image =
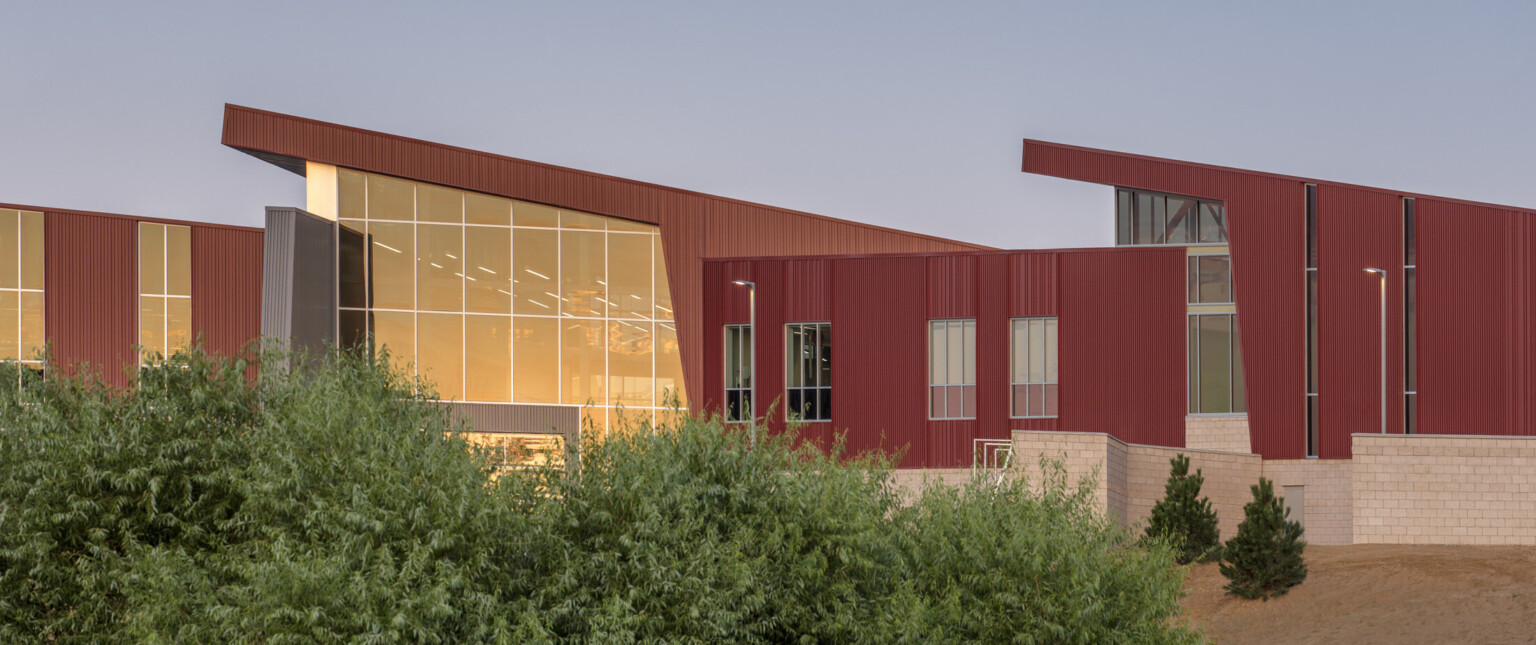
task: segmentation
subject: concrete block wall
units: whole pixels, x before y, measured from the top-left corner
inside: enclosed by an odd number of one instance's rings
[[[1129,479],[1127,525],[1146,524],[1154,505],[1164,497],[1172,459],[1180,453],[1190,458],[1191,473],[1198,469],[1204,478],[1201,494],[1208,497],[1217,512],[1221,539],[1225,541],[1234,535],[1243,517],[1243,507],[1251,498],[1250,486],[1261,476],[1263,465],[1259,455],[1159,447],[1130,444],[1127,448]]]
[[[1266,460],[1263,464],[1264,476],[1273,481],[1277,494],[1284,494],[1284,486],[1303,486],[1305,495],[1304,514],[1305,538],[1309,544],[1324,545],[1345,545],[1354,543],[1353,527],[1352,462],[1346,459],[1301,459],[1297,460]],[[1302,519],[1293,510],[1292,519]]]
[[[1356,434],[1353,438],[1353,539],[1357,543],[1456,544],[1513,544],[1536,545],[1536,437],[1431,435]]]
[[[1187,416],[1185,420],[1185,446],[1190,449],[1219,451],[1245,454],[1251,452],[1248,418],[1244,416]]]
[[[1126,503],[1123,483],[1125,479],[1124,444],[1104,433],[1041,431],[1014,431],[1012,462],[1015,470],[1025,477],[1031,488],[1038,490],[1046,474],[1040,463],[1042,458],[1063,463],[1068,484],[1073,485],[1088,477],[1094,478],[1094,498],[1099,510],[1124,523]],[[1110,458],[1111,444],[1119,444],[1114,460]],[[1119,490],[1111,492],[1110,481],[1119,482]]]
[[[925,483],[932,482],[952,486],[962,486],[969,482],[972,475],[972,470],[967,468],[958,469],[897,469],[893,471],[892,481],[901,497],[903,504],[909,504],[915,501],[920,494]]]

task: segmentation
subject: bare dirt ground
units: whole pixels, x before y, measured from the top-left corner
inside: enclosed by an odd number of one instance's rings
[[[1350,546],[1308,546],[1305,552],[1309,573],[1307,580],[1284,596],[1264,602],[1226,596],[1222,588],[1225,582],[1216,564],[1197,565],[1190,570],[1183,604],[1193,623],[1221,645],[1256,643],[1424,644],[1455,643],[1536,643],[1536,547],[1354,545]]]

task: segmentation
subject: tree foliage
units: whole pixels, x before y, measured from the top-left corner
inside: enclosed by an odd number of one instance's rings
[[[1244,506],[1245,518],[1234,537],[1226,543],[1220,571],[1229,581],[1225,588],[1229,594],[1251,599],[1283,595],[1292,587],[1303,582],[1308,574],[1303,555],[1305,544],[1301,523],[1289,519],[1282,499],[1275,496],[1272,482],[1261,477],[1259,483],[1250,487],[1255,499]]]
[[[1089,489],[1068,487],[1059,467],[1047,483],[976,481],[962,489],[929,486],[915,503],[903,507],[885,458],[824,452],[787,434],[759,432],[754,446],[739,429],[700,417],[659,428],[646,424],[585,443],[570,469],[497,470],[493,455],[466,441],[442,408],[426,402],[431,387],[402,378],[378,360],[335,352],[292,373],[274,367],[287,357],[264,356],[262,379],[248,379],[249,363],[183,353],[140,371],[137,387],[119,391],[90,378],[51,377],[0,390],[0,531],[0,640],[57,642],[762,642],[1188,642],[1198,639],[1176,619],[1183,573],[1163,546],[1143,547],[1091,509]]]
[[[1200,497],[1203,480],[1201,470],[1189,475],[1190,459],[1182,453],[1170,459],[1170,474],[1165,486],[1165,496],[1154,505],[1145,532],[1149,538],[1165,540],[1176,548],[1178,563],[1185,564],[1200,559],[1219,545],[1218,515],[1208,498]]]

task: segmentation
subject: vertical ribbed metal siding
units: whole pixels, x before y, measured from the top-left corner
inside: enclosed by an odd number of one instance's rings
[[[108,383],[123,386],[132,380],[131,368],[138,362],[133,348],[138,342],[138,322],[136,223],[128,219],[101,217],[79,214],[45,211],[45,287],[46,331],[56,362],[69,367],[88,362]]]
[[[1185,254],[1183,248],[1072,253],[1060,255],[1060,305],[1058,334],[1061,430],[1106,432],[1127,442],[1179,447],[1184,446],[1185,386]]]
[[[237,106],[226,106],[223,143],[243,150],[315,161],[660,225],[683,356],[685,384],[690,393],[699,390],[706,368],[701,345],[703,341],[702,258],[760,255],[946,251],[979,249],[984,247],[669,188]]]
[[[247,345],[260,335],[263,245],[263,233],[256,231],[194,226],[191,231],[192,302],[192,326],[194,335],[201,337],[206,349],[211,353],[233,356],[245,350]]]
[[[868,449],[905,450],[902,467],[922,467],[930,463],[926,433],[927,391],[925,288],[925,257],[902,257],[898,258],[854,258],[837,260],[833,276],[838,297],[834,303],[833,324],[836,357],[834,384],[838,389],[833,418],[835,427],[850,429],[847,445],[854,453]]]
[[[1226,204],[1233,268],[1234,288],[1242,339],[1252,449],[1271,459],[1304,457],[1305,408],[1304,209],[1301,181],[1239,171],[1026,140],[1022,169],[1030,173],[1221,200]]]
[[[1418,382],[1419,430],[1424,433],[1449,434],[1536,435],[1536,318],[1536,217],[1529,213],[1451,203],[1422,198],[1417,200],[1419,351]]]
[[[1384,194],[1325,185],[1318,186],[1319,288],[1319,399],[1320,433],[1319,458],[1348,458],[1351,453],[1351,434],[1379,432],[1381,425],[1381,334],[1380,279],[1363,271],[1367,266],[1387,269],[1387,377],[1389,386],[1388,427],[1390,432],[1401,432],[1400,406],[1402,387],[1402,292],[1400,199]]]
[[[832,306],[832,295],[831,261],[822,259],[805,259],[801,260],[787,260],[782,263],[785,294],[784,305],[784,315],[786,322],[818,322],[831,320]]]

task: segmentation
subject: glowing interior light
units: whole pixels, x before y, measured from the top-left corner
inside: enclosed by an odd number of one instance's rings
[[[550,306],[541,302],[532,299],[528,299],[528,301],[539,306],[546,308],[551,308]]]
[[[445,254],[448,258],[457,260],[459,258],[458,257],[450,253],[445,253]]]
[[[398,249],[396,249],[388,245],[378,241],[374,241],[375,245],[396,253],[403,253]]]
[[[493,275],[496,275],[496,272],[482,266],[477,266],[478,269],[484,271]]]
[[[525,271],[536,276],[546,280],[550,279],[549,277],[537,272],[530,269],[525,269]]]
[[[499,289],[498,287],[497,291],[506,294],[510,296],[513,295],[511,292],[504,289]]]
[[[438,268],[443,268],[442,266],[432,261],[431,266]]]

